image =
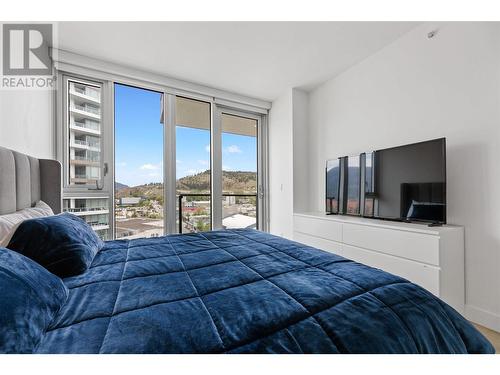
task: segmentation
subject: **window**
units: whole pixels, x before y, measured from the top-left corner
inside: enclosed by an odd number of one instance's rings
[[[100,185],[102,173],[101,160],[101,143],[102,139],[101,114],[101,86],[95,84],[91,84],[69,79],[67,83],[68,92],[67,90],[68,109],[67,113],[68,135],[68,182],[69,185]]]
[[[115,238],[125,238],[156,237],[164,234],[164,202],[163,169],[163,126],[160,121],[161,115],[162,94],[158,92],[130,86],[114,84],[115,146]]]
[[[103,114],[103,84],[74,77],[63,76],[63,98],[64,106],[62,134],[65,140],[62,144],[64,150],[60,152],[60,159],[64,160],[64,170],[63,211],[72,213],[84,219],[96,232],[103,239],[111,239],[110,226],[110,194],[104,187],[103,141],[104,137]]]
[[[184,233],[206,231],[215,228],[253,228],[266,229],[266,207],[264,203],[266,142],[263,115],[220,106],[213,97],[200,96],[196,98],[175,95],[170,88],[154,85],[142,87],[141,82],[135,86],[116,82],[109,76],[102,80],[59,72],[58,106],[62,109],[58,114],[58,158],[63,162],[63,188],[64,211],[80,216],[104,239],[154,237],[169,233]]]
[[[111,238],[109,235],[109,199],[105,197],[94,197],[90,196],[84,197],[80,196],[75,198],[65,198],[63,204],[63,211],[71,213],[84,219],[96,232],[102,239],[107,239]]]
[[[222,113],[221,117],[222,131],[222,226],[229,229],[236,228],[257,228],[257,193],[258,177],[257,168],[258,164],[257,151],[257,131],[258,123],[256,119]]]
[[[210,166],[211,160],[211,112],[210,103],[176,96],[175,120],[176,142],[176,183],[177,209],[178,217],[176,222],[179,233],[206,231],[211,229],[211,170]]]

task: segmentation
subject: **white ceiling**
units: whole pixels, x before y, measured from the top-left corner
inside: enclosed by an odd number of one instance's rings
[[[60,22],[58,30],[58,48],[128,66],[265,100],[273,100],[292,86],[308,90],[331,78],[392,42],[418,24],[410,22],[108,22]]]

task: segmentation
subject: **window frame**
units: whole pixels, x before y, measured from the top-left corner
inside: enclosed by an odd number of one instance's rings
[[[109,165],[107,174],[104,170],[105,169],[106,157],[109,153],[109,134],[107,134],[109,129],[108,97],[107,93],[109,89],[108,82],[78,75],[58,72],[58,81],[59,83],[57,93],[57,102],[61,110],[58,111],[58,129],[56,142],[57,146],[57,158],[63,163],[63,194],[87,194],[93,191],[109,192],[109,186],[106,186],[106,176],[109,175]],[[93,185],[71,185],[69,179],[69,94],[69,82],[74,82],[91,86],[99,85],[101,90],[101,118],[100,123],[101,127],[100,142],[100,164],[102,189],[96,190]]]
[[[108,203],[108,220],[110,239],[114,239],[114,196],[111,190],[112,184],[112,174],[109,167],[114,161],[108,162],[113,155],[113,149],[112,145],[114,138],[112,126],[109,125],[111,120],[110,115],[113,112],[108,110],[109,106],[112,101],[110,94],[110,89],[109,82],[105,80],[100,80],[89,76],[76,73],[57,71],[56,110],[56,140],[55,138],[57,160],[61,161],[63,171],[62,176],[63,181],[62,186],[62,199],[107,199]],[[100,106],[101,116],[100,123],[101,127],[100,142],[100,155],[101,183],[102,189],[97,189],[92,185],[71,185],[69,179],[69,81],[94,86],[99,85],[101,90]],[[105,174],[105,168],[106,162],[108,171]]]
[[[268,203],[267,184],[268,180],[267,167],[268,163],[267,154],[267,123],[264,116],[260,114],[230,107],[215,104],[215,109],[217,113],[215,120],[219,121],[218,128],[219,133],[212,136],[219,137],[220,165],[213,166],[221,169],[214,168],[212,174],[212,178],[217,178],[220,182],[220,190],[212,190],[212,195],[215,197],[213,205],[217,202],[221,202],[223,193],[222,180],[222,114],[226,114],[239,117],[255,120],[257,123],[257,129],[256,133],[257,143],[257,201],[257,229],[265,231],[268,231]],[[220,228],[222,228],[222,204],[220,204],[218,215],[215,219],[212,215],[213,224],[217,219],[220,223]],[[219,186],[214,187],[219,189]]]
[[[214,210],[214,203],[220,200],[213,197],[222,196],[221,112],[256,119],[258,123],[257,145],[258,173],[258,212],[259,230],[268,231],[269,225],[268,128],[268,110],[250,105],[226,100],[164,85],[160,81],[157,83],[92,69],[61,64],[57,71],[57,89],[55,93],[56,129],[56,155],[63,165],[63,199],[91,196],[97,198],[107,198],[109,203],[109,230],[114,240],[115,234],[115,191],[114,187],[115,171],[115,157],[114,153],[115,141],[114,131],[115,127],[114,84],[121,84],[159,92],[163,94],[164,138],[163,142],[164,148],[163,158],[164,172],[164,235],[176,233],[176,190],[175,97],[180,96],[210,103],[212,124],[211,125],[211,145],[213,150],[217,143],[221,153],[215,163],[220,164],[220,187],[214,192],[213,182],[217,179],[213,166],[215,153],[211,151],[211,169],[212,231],[222,227],[222,205]],[[101,85],[101,168],[103,176],[103,190],[89,189],[89,185],[79,186],[70,185],[68,177],[69,149],[69,132],[67,128],[68,102],[67,98],[68,80]],[[108,171],[103,173],[106,162]],[[213,214],[220,210],[220,215]]]

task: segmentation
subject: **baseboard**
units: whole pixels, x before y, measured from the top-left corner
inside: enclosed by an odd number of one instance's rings
[[[469,320],[473,322],[500,333],[500,315],[482,309],[471,305],[465,305],[465,317]]]

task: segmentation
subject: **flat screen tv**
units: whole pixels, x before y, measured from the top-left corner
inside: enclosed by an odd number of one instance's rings
[[[373,151],[356,156],[342,157],[327,162],[326,185],[326,213],[353,215],[382,219],[416,222],[446,223],[446,143],[445,138],[433,140]]]

